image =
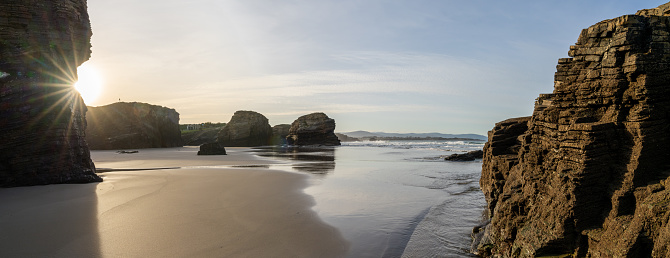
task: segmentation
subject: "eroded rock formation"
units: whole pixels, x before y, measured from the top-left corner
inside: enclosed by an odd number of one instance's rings
[[[670,7],[670,3],[653,9],[604,21],[583,30],[576,44],[570,47],[569,58],[558,59],[554,93],[539,96],[533,117],[500,122],[490,133],[485,153],[481,184],[490,212],[490,224],[485,227],[483,237],[478,247],[480,254],[508,257],[531,257],[547,255],[565,255],[603,257],[670,257],[670,162],[670,83],[670,17],[666,16]]]
[[[306,115],[300,117],[293,122],[289,131],[289,135],[287,136],[288,144],[293,145],[317,145],[336,146],[341,144],[338,138],[334,133],[335,127],[335,121],[323,113],[314,113]]]
[[[95,173],[95,168],[90,158],[90,153],[84,138],[86,107],[78,93],[74,90],[73,85],[77,77],[76,68],[90,57],[90,44],[91,30],[85,0],[5,0],[0,3],[0,187],[24,186],[41,184],[97,182],[102,180]]]
[[[182,146],[181,132],[179,128],[179,114],[174,109],[143,103],[131,102],[120,102],[100,107],[89,107],[89,113],[87,117],[88,126],[86,132],[86,139],[91,149],[120,149],[143,148],[154,148],[177,147]]]
[[[231,147],[242,147],[265,146],[270,144],[272,135],[272,129],[266,117],[259,113],[252,111],[236,111],[230,121],[221,130],[218,134],[218,141],[222,146]]]

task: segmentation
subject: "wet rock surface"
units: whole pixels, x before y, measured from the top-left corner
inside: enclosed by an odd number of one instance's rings
[[[336,146],[341,145],[340,141],[334,132],[335,128],[335,120],[330,118],[325,113],[314,113],[302,116],[295,120],[291,125],[288,136],[287,135],[288,144],[293,145],[313,145]]]
[[[134,102],[130,103],[124,102],[119,102],[108,105],[99,107],[89,107],[89,113],[87,117],[88,126],[86,132],[86,139],[91,149],[123,149],[182,147],[181,133],[179,127],[179,114],[175,110],[166,107]]]
[[[73,85],[77,77],[75,68],[90,58],[90,38],[92,34],[85,0],[57,0],[49,1],[27,0],[5,0],[0,3],[0,111],[0,183],[0,187],[7,187],[62,183],[82,183],[103,181],[95,173],[95,167],[90,158],[90,153],[84,137],[86,124],[85,118],[87,109],[78,93],[74,89]]]
[[[570,47],[569,58],[559,59],[555,79],[555,88],[553,94],[542,94],[538,100],[532,117],[501,122],[489,133],[489,141],[485,147],[483,170],[480,183],[488,204],[490,223],[485,227],[481,240],[476,248],[481,256],[530,257],[549,255],[563,255],[603,257],[666,257],[670,255],[670,178],[670,139],[667,135],[670,129],[670,19],[667,15],[670,3],[653,10],[644,10],[635,15],[627,15],[598,23],[582,31],[576,44]]]

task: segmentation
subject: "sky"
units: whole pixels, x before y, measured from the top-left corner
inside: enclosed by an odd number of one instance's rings
[[[174,108],[180,113],[180,123],[227,122],[236,110],[251,110],[264,114],[272,125],[289,124],[300,116],[314,112],[323,112],[337,121],[336,133],[360,130],[406,133],[411,132],[470,133],[485,134],[497,122],[513,117],[531,115],[534,100],[539,94],[553,92],[553,77],[558,58],[567,57],[569,46],[575,43],[581,30],[601,21],[660,5],[665,1],[595,0],[500,1],[466,0],[102,0],[87,0],[92,29],[92,57],[85,65],[96,69],[103,85],[101,96],[87,105],[99,106],[118,102],[142,102]]]

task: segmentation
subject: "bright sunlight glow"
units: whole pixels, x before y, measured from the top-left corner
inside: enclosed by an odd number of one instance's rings
[[[81,95],[84,101],[87,105],[91,105],[99,96],[102,91],[102,78],[96,69],[92,66],[85,63],[77,68],[78,78],[79,80],[75,83],[74,87]]]

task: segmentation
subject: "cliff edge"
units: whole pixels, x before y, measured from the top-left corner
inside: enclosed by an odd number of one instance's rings
[[[485,149],[483,168],[480,184],[488,204],[489,224],[482,228],[476,248],[481,256],[530,257],[553,255],[608,257],[669,257],[670,253],[670,152],[670,40],[670,2],[653,9],[642,10],[635,15],[627,15],[598,23],[582,31],[576,44],[570,47],[569,58],[559,59],[555,76],[554,93],[539,96],[532,117],[509,120],[498,123],[490,133]]]
[[[90,38],[92,34],[85,0],[4,0],[0,5],[0,187],[24,186],[41,184],[98,182],[102,179],[95,174],[95,167],[90,158],[90,153],[84,138],[86,108],[78,92],[75,91],[73,85],[77,77],[76,68],[90,58]]]

